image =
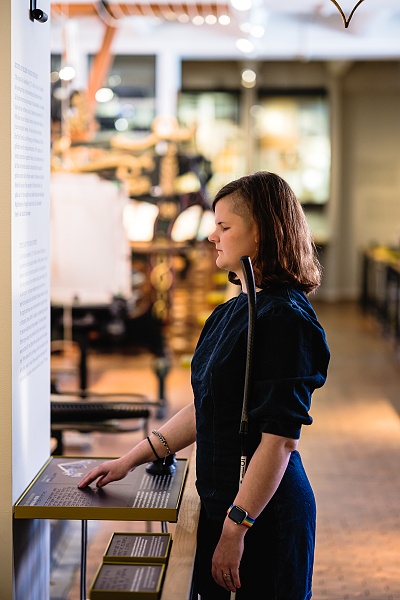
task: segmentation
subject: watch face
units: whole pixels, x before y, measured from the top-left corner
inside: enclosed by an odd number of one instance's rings
[[[235,523],[240,524],[241,524],[247,515],[246,511],[237,506],[233,506],[229,513],[229,518],[231,518]]]

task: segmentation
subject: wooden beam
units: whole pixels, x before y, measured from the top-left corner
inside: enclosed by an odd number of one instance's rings
[[[98,89],[104,86],[105,80],[113,60],[113,56],[111,50],[112,43],[117,30],[116,28],[108,25],[105,25],[104,35],[101,48],[94,59],[89,78],[87,92],[87,98],[90,109],[94,108],[95,100],[95,95]]]
[[[107,11],[109,18],[117,21],[122,18],[132,16],[139,16],[154,15],[164,19],[167,13],[174,13],[178,16],[184,14],[189,16],[200,15],[205,17],[210,14],[217,16],[231,13],[230,4],[224,1],[220,3],[212,2],[197,2],[193,4],[174,2],[170,3],[158,2],[144,2],[143,1],[132,4],[118,2],[114,7],[113,3],[105,4],[102,9],[96,8],[95,3],[88,3],[70,4],[63,2],[56,2],[51,4],[52,17],[56,19],[60,16],[70,18],[89,17],[91,16],[101,18],[99,14],[99,10]]]

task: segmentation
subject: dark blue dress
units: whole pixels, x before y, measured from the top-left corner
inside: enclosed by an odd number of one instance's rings
[[[241,447],[239,432],[242,408],[246,358],[248,315],[247,295],[242,294],[216,308],[205,324],[192,361],[192,382],[196,412],[197,444],[197,488],[202,504],[198,535],[198,549],[195,574],[199,592],[204,600],[228,599],[229,595],[213,581],[211,574],[211,558],[220,535],[227,509],[236,496],[238,489]],[[249,426],[247,453],[249,461],[260,442],[263,432],[299,439],[301,426],[313,423],[309,413],[312,392],[324,384],[329,360],[329,352],[324,332],[309,301],[303,293],[288,285],[280,285],[257,293],[257,315],[251,389],[248,408]],[[315,536],[315,499],[298,452],[292,452],[287,469],[276,492],[245,537],[245,548],[240,567],[241,587],[237,594],[237,600],[306,600],[310,598]]]

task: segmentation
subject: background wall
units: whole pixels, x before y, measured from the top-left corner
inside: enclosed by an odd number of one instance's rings
[[[360,287],[360,256],[363,249],[372,243],[400,245],[400,63],[394,61],[327,62],[323,61],[311,62],[290,61],[251,63],[256,65],[258,87],[270,89],[303,89],[309,87],[325,87],[330,95],[332,116],[332,180],[331,197],[325,213],[330,240],[322,252],[322,260],[325,267],[324,284],[320,292],[321,297],[330,300],[358,298]],[[239,76],[244,64],[230,61],[227,66],[221,61],[185,61],[182,70],[182,89],[237,89]]]
[[[340,230],[343,242],[342,252],[338,254],[338,262],[342,271],[341,284],[341,294],[352,295],[358,288],[360,265],[359,258],[362,249],[372,243],[379,243],[399,246],[400,242],[400,68],[398,60],[391,62],[369,62],[355,63],[343,79],[343,149],[342,153],[343,185],[342,189]]]

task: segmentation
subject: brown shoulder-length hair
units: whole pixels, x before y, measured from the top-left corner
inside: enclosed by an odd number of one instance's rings
[[[261,171],[242,177],[227,184],[216,194],[212,205],[213,211],[219,199],[232,194],[232,211],[247,219],[253,219],[258,227],[259,237],[256,255],[252,259],[256,285],[263,290],[275,283],[289,283],[308,294],[320,285],[322,271],[308,225],[302,208],[290,186],[277,174]],[[232,283],[241,284],[235,273],[229,272],[229,279]]]

